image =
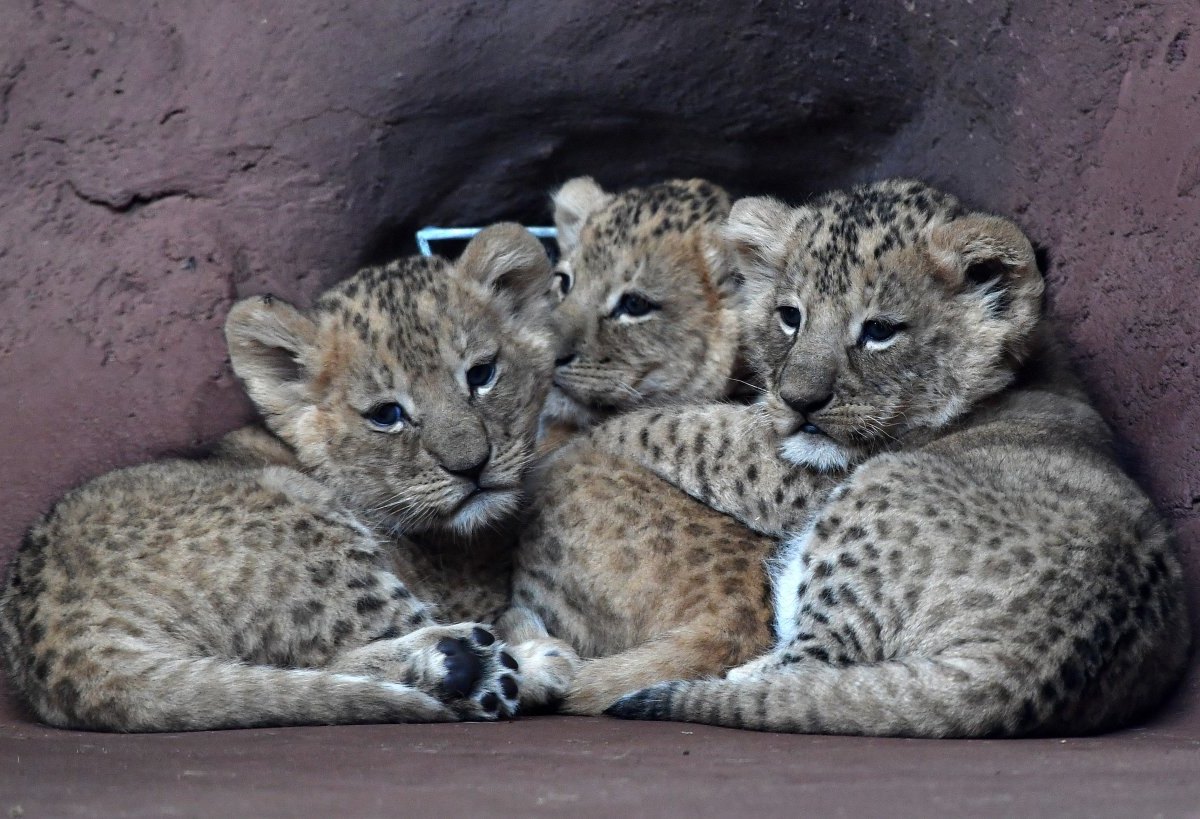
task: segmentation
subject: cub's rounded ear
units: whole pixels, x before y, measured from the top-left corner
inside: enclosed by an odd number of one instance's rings
[[[784,263],[788,241],[800,220],[799,211],[774,198],[766,197],[748,197],[736,201],[721,231],[723,237],[734,257],[743,282],[748,291],[757,292],[771,287]]]
[[[696,241],[705,264],[709,270],[710,279],[723,297],[729,298],[737,295],[744,279],[738,268],[737,259],[731,244],[727,239],[722,224],[707,224],[699,227],[696,231],[697,236]]]
[[[308,374],[307,363],[311,361],[317,333],[316,325],[312,320],[290,305],[268,295],[244,299],[233,306],[225,322],[225,334],[233,368],[262,415],[274,426],[272,419],[285,415],[306,403]]]
[[[561,256],[565,258],[578,246],[580,234],[587,219],[591,214],[603,208],[614,199],[612,195],[606,192],[589,176],[572,178],[551,195],[554,213],[553,217],[557,232],[557,242]]]
[[[551,265],[545,249],[539,240],[517,223],[499,223],[484,229],[473,238],[464,250],[456,265],[459,276],[482,284],[502,300],[510,313],[520,313],[532,307],[547,304],[553,276]]]
[[[974,293],[984,300],[989,312],[996,316],[1006,315],[1018,299],[1027,307],[1033,304],[1040,310],[1040,299],[1044,285],[1033,246],[1018,226],[1007,219],[983,214],[972,214],[932,227],[929,236],[929,250],[939,275],[951,287]]]

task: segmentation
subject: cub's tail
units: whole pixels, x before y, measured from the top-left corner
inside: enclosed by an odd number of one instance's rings
[[[994,665],[982,660],[959,658],[898,660],[837,666],[821,663],[803,663],[772,669],[749,678],[666,682],[626,695],[604,713],[622,718],[684,721],[758,730],[798,733],[937,738],[955,737],[1013,736],[1044,731],[1056,704],[1048,698],[1019,696]]]

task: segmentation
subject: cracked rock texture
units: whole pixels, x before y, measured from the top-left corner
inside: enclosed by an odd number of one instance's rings
[[[892,174],[924,176],[982,207],[1016,217],[1052,253],[1051,306],[1134,471],[1176,525],[1195,589],[1200,587],[1200,413],[1196,399],[1200,382],[1200,12],[1194,3],[1040,0],[862,0],[858,2],[528,2],[242,2],[184,3],[9,0],[0,19],[0,414],[0,558],[14,548],[23,529],[65,489],[105,470],[203,444],[250,417],[230,372],[219,327],[233,299],[266,290],[300,303],[362,262],[412,250],[411,233],[419,224],[476,224],[507,217],[543,224],[548,187],[583,172],[616,187],[674,175],[707,175],[739,193],[771,192],[791,199],[846,182]]]

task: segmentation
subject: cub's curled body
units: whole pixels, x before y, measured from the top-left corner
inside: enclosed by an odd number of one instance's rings
[[[190,730],[271,725],[492,718],[516,711],[519,681],[538,691],[542,652],[521,668],[489,630],[473,623],[439,626],[422,593],[439,585],[402,536],[405,531],[466,530],[497,520],[516,506],[525,466],[532,457],[537,420],[554,355],[543,322],[551,269],[538,242],[516,226],[496,226],[476,237],[457,264],[415,259],[363,271],[324,294],[312,310],[303,313],[267,296],[236,304],[225,327],[233,364],[276,439],[249,430],[237,435],[211,461],[165,461],[108,474],[68,494],[28,535],[10,567],[0,601],[0,649],[12,682],[40,718],[56,726],[122,731]]]
[[[598,713],[625,691],[672,676],[717,674],[762,652],[770,645],[770,606],[763,563],[775,546],[763,518],[756,532],[669,487],[626,458],[627,451],[606,452],[578,437],[536,471],[530,490],[532,510],[516,556],[514,599],[517,610],[536,613],[550,631],[588,656],[562,709],[574,713]],[[730,206],[726,192],[703,180],[673,181],[610,195],[586,177],[567,182],[553,197],[563,259],[557,271],[559,303],[552,316],[559,347],[554,383],[543,419],[576,431],[606,420],[623,430],[620,413],[652,405],[671,417],[675,405],[719,400],[747,385],[739,368],[739,282],[720,230]],[[784,518],[802,523],[805,494],[798,485],[787,488]],[[673,453],[683,445],[691,455],[697,431],[684,425],[663,446]],[[758,444],[736,434],[720,457],[738,461],[742,444]],[[681,584],[687,587],[681,598],[664,592]],[[761,467],[763,486],[771,480],[769,464]],[[769,446],[755,452],[772,456]]]
[[[1040,321],[1041,281],[1028,240],[1007,220],[964,212],[952,198],[903,181],[830,195],[808,206],[791,209],[769,199],[738,202],[730,223],[751,295],[747,314],[758,342],[750,345],[769,380],[768,407],[788,458],[812,471],[848,463],[852,468],[808,526],[788,540],[773,577],[777,639],[775,650],[717,679],[665,682],[623,697],[608,712],[622,717],[688,720],[737,727],[797,732],[937,737],[1014,736],[1088,733],[1123,726],[1153,708],[1180,677],[1190,644],[1180,566],[1164,523],[1149,500],[1115,463],[1108,429],[1064,368]],[[858,244],[905,200],[925,203],[918,229],[874,249]],[[703,493],[692,470],[675,469],[641,447],[619,447],[692,494]]]

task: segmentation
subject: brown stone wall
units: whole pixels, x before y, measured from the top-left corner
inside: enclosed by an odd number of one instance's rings
[[[849,181],[899,173],[928,177],[980,206],[1015,216],[1052,253],[1051,304],[1102,407],[1121,435],[1133,469],[1176,524],[1195,588],[1200,588],[1200,390],[1200,11],[1195,3],[1049,0],[861,0],[857,2],[488,1],[289,3],[9,0],[0,20],[0,558],[14,547],[23,529],[64,489],[104,470],[203,443],[248,418],[248,407],[230,375],[219,327],[234,298],[267,290],[301,302],[363,261],[410,250],[412,229],[423,223],[480,223],[504,217],[543,223],[547,187],[584,171],[616,186],[673,175],[704,174],[739,192],[769,192],[792,198]]]

